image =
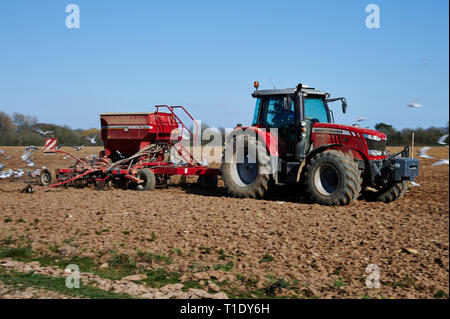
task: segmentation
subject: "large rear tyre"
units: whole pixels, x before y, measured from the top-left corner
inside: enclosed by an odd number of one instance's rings
[[[233,143],[225,145],[221,167],[222,177],[224,184],[228,191],[233,197],[244,198],[261,198],[268,193],[272,183],[271,164],[270,157],[264,144],[258,141],[255,137],[247,135],[239,135],[233,141]],[[226,154],[231,154],[230,159],[226,158]]]
[[[136,189],[138,191],[145,191],[154,190],[154,189],[156,185],[156,179],[154,174],[150,169],[146,168],[139,170],[136,176],[144,182],[137,184]]]
[[[56,172],[54,170],[50,170],[46,168],[42,170],[42,171],[40,174],[40,182],[42,186],[48,186],[57,182]]]
[[[361,173],[353,159],[349,154],[334,150],[330,150],[318,154],[313,157],[305,167],[305,183],[306,191],[310,199],[315,202],[323,205],[334,206],[341,205],[341,206],[350,204],[357,199],[360,193],[362,184]]]

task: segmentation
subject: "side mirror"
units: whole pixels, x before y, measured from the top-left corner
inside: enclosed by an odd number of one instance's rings
[[[342,109],[343,113],[346,113],[347,107],[347,103],[345,98],[343,98],[342,101]]]

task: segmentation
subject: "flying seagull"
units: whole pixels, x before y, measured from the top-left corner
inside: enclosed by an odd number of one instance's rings
[[[35,146],[33,145],[32,145],[30,146],[25,147],[24,151],[27,152],[25,151],[30,151],[30,150],[34,151],[39,149]]]
[[[34,151],[30,150],[32,151],[24,152],[24,153],[21,157],[22,160],[24,161],[28,161],[30,158]]]
[[[449,134],[444,134],[446,135],[441,136],[437,142],[438,143],[442,145],[446,145],[448,144],[444,141],[448,138]]]
[[[27,166],[30,167],[34,167],[35,165],[35,164],[32,160],[28,160],[30,161],[27,161]]]
[[[42,135],[44,138],[47,134],[51,134],[55,132],[53,131],[43,131],[42,129],[38,128],[36,128],[35,131]]]
[[[354,121],[355,122],[359,122],[367,120],[367,118],[365,117],[357,117],[359,118],[355,118]]]
[[[411,181],[410,184],[415,187],[417,187],[421,185],[413,181]]]
[[[427,146],[422,148],[421,148],[418,154],[418,156],[423,158],[430,159],[434,157],[431,156],[426,154],[427,152],[427,151],[431,148]]]
[[[80,146],[73,146],[73,148],[77,151],[79,151],[86,145],[84,144]]]
[[[415,108],[422,107],[422,105],[417,102],[417,99],[413,99],[408,105],[410,107]]]
[[[96,144],[96,141],[97,133],[92,137],[86,136],[86,138],[90,143],[95,144]]]
[[[431,165],[432,167],[436,166],[445,165],[443,164],[449,165],[449,159],[442,159],[436,162]]]

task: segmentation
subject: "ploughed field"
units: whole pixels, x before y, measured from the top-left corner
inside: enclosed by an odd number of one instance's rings
[[[90,273],[118,284],[109,287],[82,278],[82,287],[91,285],[100,291],[119,292],[132,297],[185,297],[190,288],[212,293],[223,292],[229,297],[352,298],[449,298],[449,165],[430,167],[437,160],[449,157],[449,148],[436,146],[428,152],[434,159],[421,159],[420,175],[417,180],[420,186],[410,187],[404,199],[388,204],[361,200],[346,207],[328,207],[307,203],[292,189],[279,188],[266,200],[238,199],[228,197],[221,181],[217,190],[201,189],[195,185],[196,178],[188,178],[186,184],[180,185],[174,177],[167,189],[158,188],[150,192],[114,189],[100,191],[94,188],[52,188],[36,187],[33,194],[19,192],[33,178],[25,177],[0,180],[0,296],[24,298],[37,297],[31,293],[23,293],[24,289],[37,289],[39,296],[99,297],[89,293],[78,295],[46,281],[59,274],[67,263],[78,264],[81,272]],[[139,295],[133,290],[120,289],[121,278],[131,275],[136,287],[150,287],[164,291],[169,283],[180,295]],[[35,151],[36,167],[61,168],[69,166],[72,162],[61,155],[43,155],[41,151]],[[24,147],[0,147],[14,156],[7,161],[0,159],[9,169],[26,168],[20,157]],[[36,260],[48,269],[40,272],[47,279],[40,281],[28,274],[23,265]],[[366,280],[373,272],[366,273],[366,267],[372,264],[379,268],[379,288],[367,288]],[[100,147],[85,147],[77,155],[98,154]]]

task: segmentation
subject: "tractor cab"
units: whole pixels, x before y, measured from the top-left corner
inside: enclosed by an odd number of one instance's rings
[[[300,84],[295,88],[267,90],[258,90],[259,83],[255,82],[254,87],[256,89],[252,95],[256,99],[256,103],[252,126],[261,127],[268,129],[274,128],[278,129],[279,143],[280,150],[287,158],[300,159],[304,157],[310,143],[311,128],[314,123],[334,123],[333,111],[328,108],[328,103],[341,100],[343,111],[345,113],[347,105],[344,98],[329,99],[330,94]]]

